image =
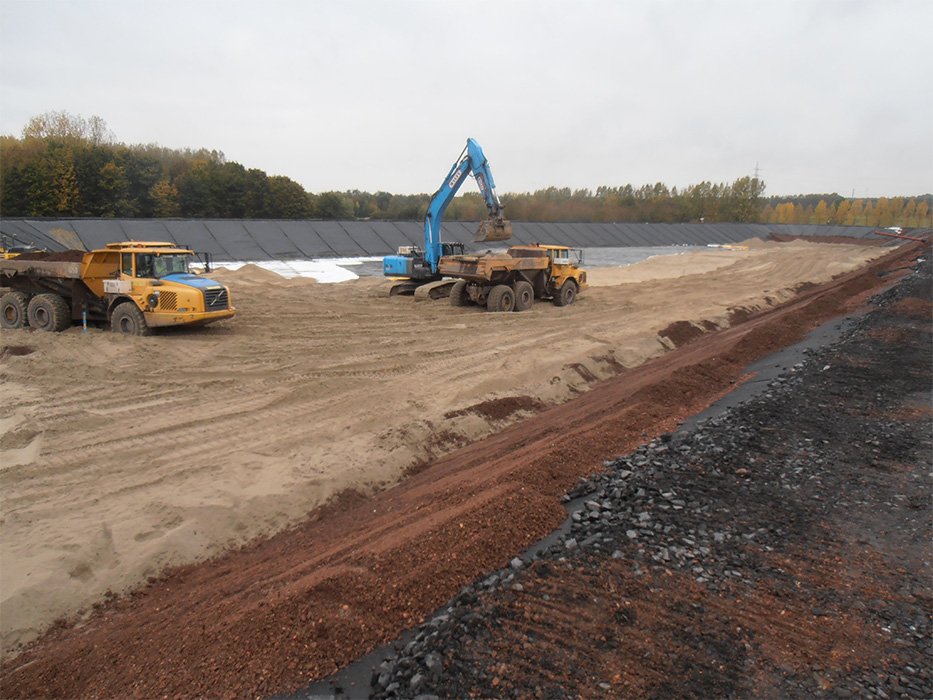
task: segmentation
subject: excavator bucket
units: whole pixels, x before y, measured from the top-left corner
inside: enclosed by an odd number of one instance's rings
[[[499,218],[491,217],[482,222],[473,240],[475,242],[500,241],[511,238],[513,231],[510,221]]]

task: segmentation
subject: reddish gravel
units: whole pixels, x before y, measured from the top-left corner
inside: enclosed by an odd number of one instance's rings
[[[399,486],[367,499],[348,493],[298,527],[203,564],[176,568],[137,593],[101,604],[83,622],[58,625],[24,653],[2,664],[3,697],[113,698],[192,697],[261,697],[302,688],[411,628],[482,573],[506,565],[515,554],[558,526],[565,518],[560,496],[606,459],[629,452],[646,439],[668,431],[730,389],[750,362],[796,341],[819,323],[849,311],[897,278],[895,273],[928,247],[911,244],[830,283],[804,290],[794,299],[725,331],[705,334],[652,362],[595,385],[586,394],[431,463]],[[509,412],[534,406],[505,406]]]

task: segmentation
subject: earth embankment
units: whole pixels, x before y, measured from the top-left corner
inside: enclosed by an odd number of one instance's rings
[[[26,641],[52,621],[154,577],[163,576],[136,594],[100,606],[82,624],[54,630],[40,645],[4,666],[4,688],[44,688],[47,695],[222,695],[271,693],[321,677],[420,618],[481,572],[497,565],[560,522],[559,494],[594,466],[697,410],[736,380],[747,362],[791,340],[881,283],[876,271],[903,263],[905,248],[864,269],[881,251],[853,246],[787,243],[754,245],[743,251],[709,251],[641,264],[625,272],[592,273],[593,286],[570,308],[541,304],[522,314],[497,314],[381,296],[374,281],[332,286],[277,278],[252,267],[228,274],[239,316],[206,332],[173,332],[142,340],[74,330],[54,337],[25,332],[4,333],[3,622],[7,645]],[[345,496],[307,522],[305,516],[339,492]],[[697,328],[696,339],[674,352],[684,328]],[[279,532],[240,551],[237,546]]]

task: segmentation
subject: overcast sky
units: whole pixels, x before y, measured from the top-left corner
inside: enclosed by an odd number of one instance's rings
[[[933,92],[930,88],[933,4],[927,0],[576,0],[423,1],[201,0],[0,0],[0,133],[19,137],[29,118],[52,110],[103,118],[119,142],[220,150],[230,161],[294,179],[311,192],[354,189],[405,194],[435,191],[470,136],[482,144],[501,194],[555,186],[576,189],[662,182],[669,186],[730,182],[758,171],[770,194],[829,193],[860,197],[916,195],[933,191]]]

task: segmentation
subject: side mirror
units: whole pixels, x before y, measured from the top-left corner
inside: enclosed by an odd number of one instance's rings
[[[205,251],[203,252],[196,252],[195,255],[199,262],[204,265],[205,273],[210,273],[212,270],[212,257],[211,253]]]

